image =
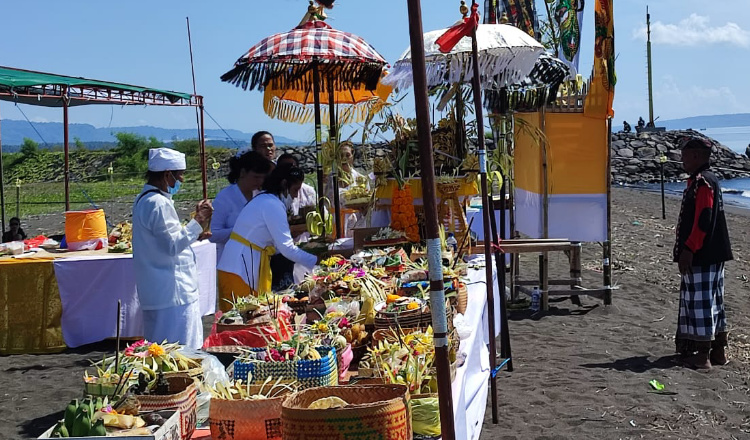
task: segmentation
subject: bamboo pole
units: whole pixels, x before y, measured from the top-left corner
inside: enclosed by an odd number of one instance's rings
[[[427,247],[429,268],[431,313],[434,333],[435,359],[436,363],[442,440],[455,440],[455,433],[449,359],[448,354],[447,322],[446,318],[442,263],[442,249],[439,231],[439,223],[436,200],[436,192],[431,133],[426,69],[420,0],[408,0],[409,29],[411,46],[415,104],[419,144]]]
[[[324,180],[322,162],[322,140],[320,90],[320,75],[317,61],[313,61],[313,84],[314,106],[315,132],[316,154],[316,162],[317,180],[318,186],[317,190],[319,211],[325,223],[324,198]]]
[[[478,48],[476,32],[476,27],[472,32],[472,61],[473,71],[472,84],[477,125],[478,150],[480,173],[480,183],[481,187],[485,249],[484,248],[487,294],[487,298],[489,337],[490,365],[491,371],[495,372],[497,360],[494,293],[491,244],[492,240],[490,223],[494,216],[494,209],[489,199],[487,175],[487,165],[485,143],[483,128],[483,108],[481,96]],[[497,384],[496,378],[490,375],[491,398],[492,404],[492,418],[493,424],[498,424]],[[476,0],[472,2],[476,5]],[[499,294],[504,295],[504,291]]]
[[[335,217],[335,230],[334,237],[337,239],[344,237],[341,230],[342,225],[340,199],[338,176],[338,157],[334,156],[334,160],[331,166],[333,190],[333,201]],[[330,74],[327,79],[327,83],[329,111],[329,141],[334,143],[333,145],[338,146],[338,141],[335,108],[335,104],[333,82],[333,78]],[[334,151],[338,151],[337,147]]]

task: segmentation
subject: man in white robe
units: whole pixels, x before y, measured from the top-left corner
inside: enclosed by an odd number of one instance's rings
[[[197,204],[195,217],[184,228],[180,222],[172,197],[179,189],[183,181],[186,163],[184,154],[167,148],[158,148],[149,150],[147,183],[136,199],[133,209],[133,258],[137,290],[143,314],[144,335],[147,340],[159,343],[165,340],[171,343],[178,343],[198,350],[203,344],[203,331],[199,304],[198,277],[196,258],[190,245],[197,240],[205,238],[208,234],[204,233],[210,221],[213,209],[209,201],[204,200]]]

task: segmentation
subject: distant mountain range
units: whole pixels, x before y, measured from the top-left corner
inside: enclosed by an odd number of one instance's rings
[[[146,126],[98,128],[88,124],[75,123],[69,125],[69,141],[72,145],[74,138],[78,138],[85,144],[93,149],[100,149],[104,147],[113,145],[116,141],[114,134],[120,132],[127,132],[146,137],[154,137],[166,143],[176,140],[193,139],[198,137],[197,129],[174,129]],[[44,140],[49,144],[62,144],[64,140],[64,133],[63,124],[58,122],[35,123],[33,128],[27,121],[2,119],[0,123],[0,137],[4,151],[10,152],[23,143],[23,138],[29,138],[39,143],[40,147],[44,147]],[[227,131],[229,138],[223,131],[216,129],[207,129],[205,133],[207,144],[236,148],[233,140],[243,146],[248,144],[253,134],[231,129]],[[299,141],[276,135],[276,143],[280,145],[296,146],[305,144]],[[38,135],[34,128],[40,133]]]
[[[132,133],[146,137],[154,137],[166,143],[176,140],[193,139],[197,137],[197,129],[175,129],[147,126],[96,128],[91,124],[70,124],[69,138],[72,145],[74,138],[79,138],[89,149],[105,149],[114,145],[116,141],[114,134],[120,132]],[[63,144],[63,124],[58,122],[34,123],[34,129],[27,121],[17,120],[0,120],[0,137],[4,151],[9,152],[15,151],[23,142],[24,137],[32,139],[44,147],[44,139],[50,146]],[[750,126],[750,113],[700,116],[669,120],[657,120],[655,124],[671,130],[691,128],[697,130],[710,128]],[[247,146],[253,134],[231,129],[227,131],[228,135],[217,129],[207,129],[206,140],[208,144],[219,147],[236,148],[237,144]],[[291,146],[307,145],[306,143],[276,135],[276,144]],[[622,125],[614,125],[614,131],[622,130]],[[635,127],[637,120],[629,120],[630,125]]]
[[[658,120],[655,122],[656,126],[665,127],[670,130],[692,129],[697,130],[711,128],[734,127],[741,127],[750,126],[750,113],[741,113],[737,114],[712,115],[691,117],[668,120]],[[637,119],[627,121],[634,129],[637,124]],[[614,131],[618,131],[622,129],[622,124],[613,126]]]

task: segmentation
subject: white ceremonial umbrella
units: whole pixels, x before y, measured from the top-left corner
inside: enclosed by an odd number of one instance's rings
[[[476,32],[477,38],[481,84],[482,88],[497,88],[521,82],[530,75],[537,60],[544,50],[543,46],[531,36],[514,26],[503,24],[479,24]],[[472,78],[472,40],[470,36],[462,38],[449,53],[442,53],[435,42],[448,30],[447,28],[425,33],[424,40],[428,87],[432,87],[440,85],[470,82]],[[396,63],[383,83],[391,85],[398,89],[409,88],[412,84],[411,49],[407,49]]]

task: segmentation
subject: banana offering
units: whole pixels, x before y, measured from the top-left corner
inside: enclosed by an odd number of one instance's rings
[[[70,402],[64,413],[64,418],[57,423],[53,429],[51,437],[55,438],[78,437],[88,437],[107,436],[107,427],[122,429],[142,428],[146,426],[146,422],[141,418],[136,416],[106,412],[109,408],[108,398],[97,397],[96,399],[89,397],[80,401],[76,399]]]
[[[308,232],[314,237],[319,237],[324,235],[333,234],[333,217],[329,214],[324,214],[326,218],[324,219],[320,212],[316,211],[310,211],[306,217],[306,224]]]

